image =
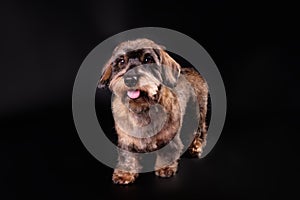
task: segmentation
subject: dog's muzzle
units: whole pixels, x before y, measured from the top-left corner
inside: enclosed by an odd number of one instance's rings
[[[134,69],[129,70],[123,77],[125,85],[128,87],[135,87],[138,82],[138,78],[139,78],[137,74]]]
[[[136,86],[138,82],[138,75],[137,75],[132,71],[128,71],[124,76],[123,78],[124,80],[125,85],[130,88],[132,88]],[[127,96],[131,99],[136,99],[140,97],[140,91],[135,89],[131,89],[127,91]]]
[[[124,81],[125,85],[129,87],[133,87],[136,86],[136,85],[138,81],[138,77],[135,75],[131,75],[133,76],[128,76],[124,77]]]

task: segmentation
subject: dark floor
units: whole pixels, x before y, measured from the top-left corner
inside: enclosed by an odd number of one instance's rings
[[[245,116],[235,118],[229,113],[222,135],[214,149],[203,159],[196,159],[182,158],[177,176],[169,179],[158,178],[152,173],[141,174],[134,185],[126,186],[120,186],[112,184],[111,179],[112,170],[99,162],[89,154],[81,142],[74,127],[72,120],[71,110],[66,108],[49,108],[47,109],[2,121],[2,133],[10,133],[1,138],[1,190],[1,195],[20,198],[27,195],[39,197],[43,199],[73,199],[77,198],[92,199],[101,199],[107,194],[112,197],[129,199],[173,197],[185,197],[198,199],[202,197],[209,198],[224,198],[251,199],[259,197],[267,198],[285,194],[287,185],[283,184],[286,165],[289,156],[285,154],[281,144],[280,132],[289,124],[274,117],[257,126],[248,126],[250,119]],[[290,134],[296,134],[296,130],[289,130]],[[275,128],[274,124],[282,124]]]

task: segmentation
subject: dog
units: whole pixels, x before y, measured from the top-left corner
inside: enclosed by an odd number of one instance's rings
[[[154,169],[157,176],[162,177],[172,177],[177,171],[178,161],[182,153],[183,145],[180,136],[180,132],[186,107],[190,99],[195,98],[199,109],[197,123],[198,128],[191,134],[193,139],[188,149],[191,155],[199,158],[206,143],[207,132],[206,117],[207,113],[208,91],[208,85],[202,76],[193,67],[181,67],[165,50],[165,48],[146,38],[121,42],[114,50],[111,57],[103,68],[98,87],[100,88],[107,87],[112,91],[112,111],[115,123],[115,127],[118,137],[118,146],[121,150],[118,153],[118,163],[114,170],[112,177],[112,181],[117,184],[126,184],[133,183],[136,179],[141,168],[137,154],[133,154],[132,152],[144,153],[158,150],[164,147],[168,146],[167,150],[163,151],[158,151]]]

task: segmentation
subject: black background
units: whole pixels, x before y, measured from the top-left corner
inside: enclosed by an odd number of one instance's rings
[[[286,197],[292,194],[297,185],[292,182],[295,177],[295,164],[298,158],[295,154],[297,147],[298,122],[299,104],[298,78],[299,72],[299,18],[297,6],[287,2],[283,3],[268,2],[207,0],[196,3],[186,1],[178,2],[126,1],[118,2],[110,1],[35,1],[1,1],[0,6],[1,43],[0,100],[0,199],[23,199],[27,197],[38,197],[42,199],[103,199],[106,194],[107,198],[136,199],[183,197],[194,199],[219,199],[223,198],[244,199]],[[119,186],[111,183],[112,170],[99,162],[85,149],[78,136],[73,123],[71,103],[72,87],[78,70],[83,60],[94,47],[107,38],[124,30],[145,26],[153,26],[169,28],[182,32],[199,42],[208,52],[217,64],[225,84],[228,102],[227,119],[220,139],[209,155],[202,159],[181,159],[178,174],[171,179],[161,179],[150,173],[142,174],[133,186]]]

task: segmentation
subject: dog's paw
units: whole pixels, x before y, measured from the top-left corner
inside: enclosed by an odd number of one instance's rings
[[[189,148],[189,153],[190,151],[191,156],[200,158],[200,157],[202,153],[203,146],[200,138],[195,138]]]
[[[138,173],[129,172],[120,170],[115,170],[112,177],[112,181],[116,184],[128,184],[133,183],[138,176]]]
[[[177,170],[177,166],[168,166],[164,167],[155,171],[155,173],[157,176],[167,178],[172,176],[176,174]]]

